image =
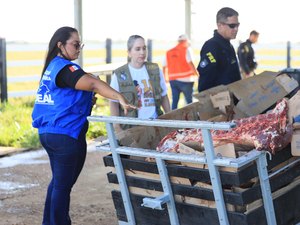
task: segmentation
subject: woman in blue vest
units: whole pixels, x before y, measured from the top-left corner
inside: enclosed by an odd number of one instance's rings
[[[38,129],[39,137],[42,145],[48,153],[52,172],[52,178],[48,188],[45,204],[43,220],[43,225],[71,225],[71,220],[69,214],[70,196],[71,190],[77,179],[83,167],[86,155],[87,146],[85,137],[88,127],[88,122],[86,117],[90,115],[93,102],[93,93],[97,93],[104,97],[119,101],[125,111],[136,108],[129,103],[123,95],[113,89],[106,83],[94,76],[85,72],[81,67],[71,61],[77,59],[83,46],[77,30],[71,27],[61,27],[55,32],[50,41],[47,55],[40,82],[32,115],[32,126]]]

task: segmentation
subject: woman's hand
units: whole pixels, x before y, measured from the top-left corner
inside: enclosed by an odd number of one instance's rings
[[[126,99],[121,93],[120,96],[118,100],[119,100],[119,102],[123,108],[124,110],[124,114],[126,115],[128,111],[129,110],[133,109],[137,109],[137,107],[129,103],[127,99]]]

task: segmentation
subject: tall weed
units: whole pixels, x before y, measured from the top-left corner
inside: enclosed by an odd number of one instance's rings
[[[33,128],[31,124],[32,122],[31,116],[32,110],[34,103],[34,97],[24,97],[22,98],[10,98],[8,102],[0,104],[0,146],[4,146],[20,148],[31,148],[33,149],[42,147],[41,146],[39,141],[37,129]],[[87,139],[92,139],[96,138],[100,136],[105,136],[106,134],[105,124],[97,122],[90,122],[89,129],[87,135]],[[101,97],[99,97],[96,104],[93,109],[92,115],[109,115],[109,109],[107,100]]]

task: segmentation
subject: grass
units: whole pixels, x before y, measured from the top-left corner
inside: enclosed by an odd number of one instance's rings
[[[31,116],[32,110],[34,103],[34,97],[24,97],[22,98],[10,98],[8,102],[0,104],[0,146],[12,147],[19,148],[28,148],[35,149],[41,147],[38,136],[37,130],[31,126],[32,121]],[[105,123],[90,123],[89,129],[87,135],[87,139],[93,139],[100,136],[105,136],[106,134]],[[109,109],[107,100],[99,96],[97,102],[93,109],[92,115],[109,115]]]

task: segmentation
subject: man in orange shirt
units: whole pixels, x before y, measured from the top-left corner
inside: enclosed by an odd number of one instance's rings
[[[193,63],[193,56],[191,47],[189,45],[189,40],[186,34],[179,36],[178,40],[178,44],[173,48],[167,51],[165,60],[163,63],[163,69],[166,80],[169,80],[172,92],[172,110],[177,109],[180,95],[181,91],[183,93],[187,104],[191,103],[192,101],[193,88],[196,77],[198,73]]]

